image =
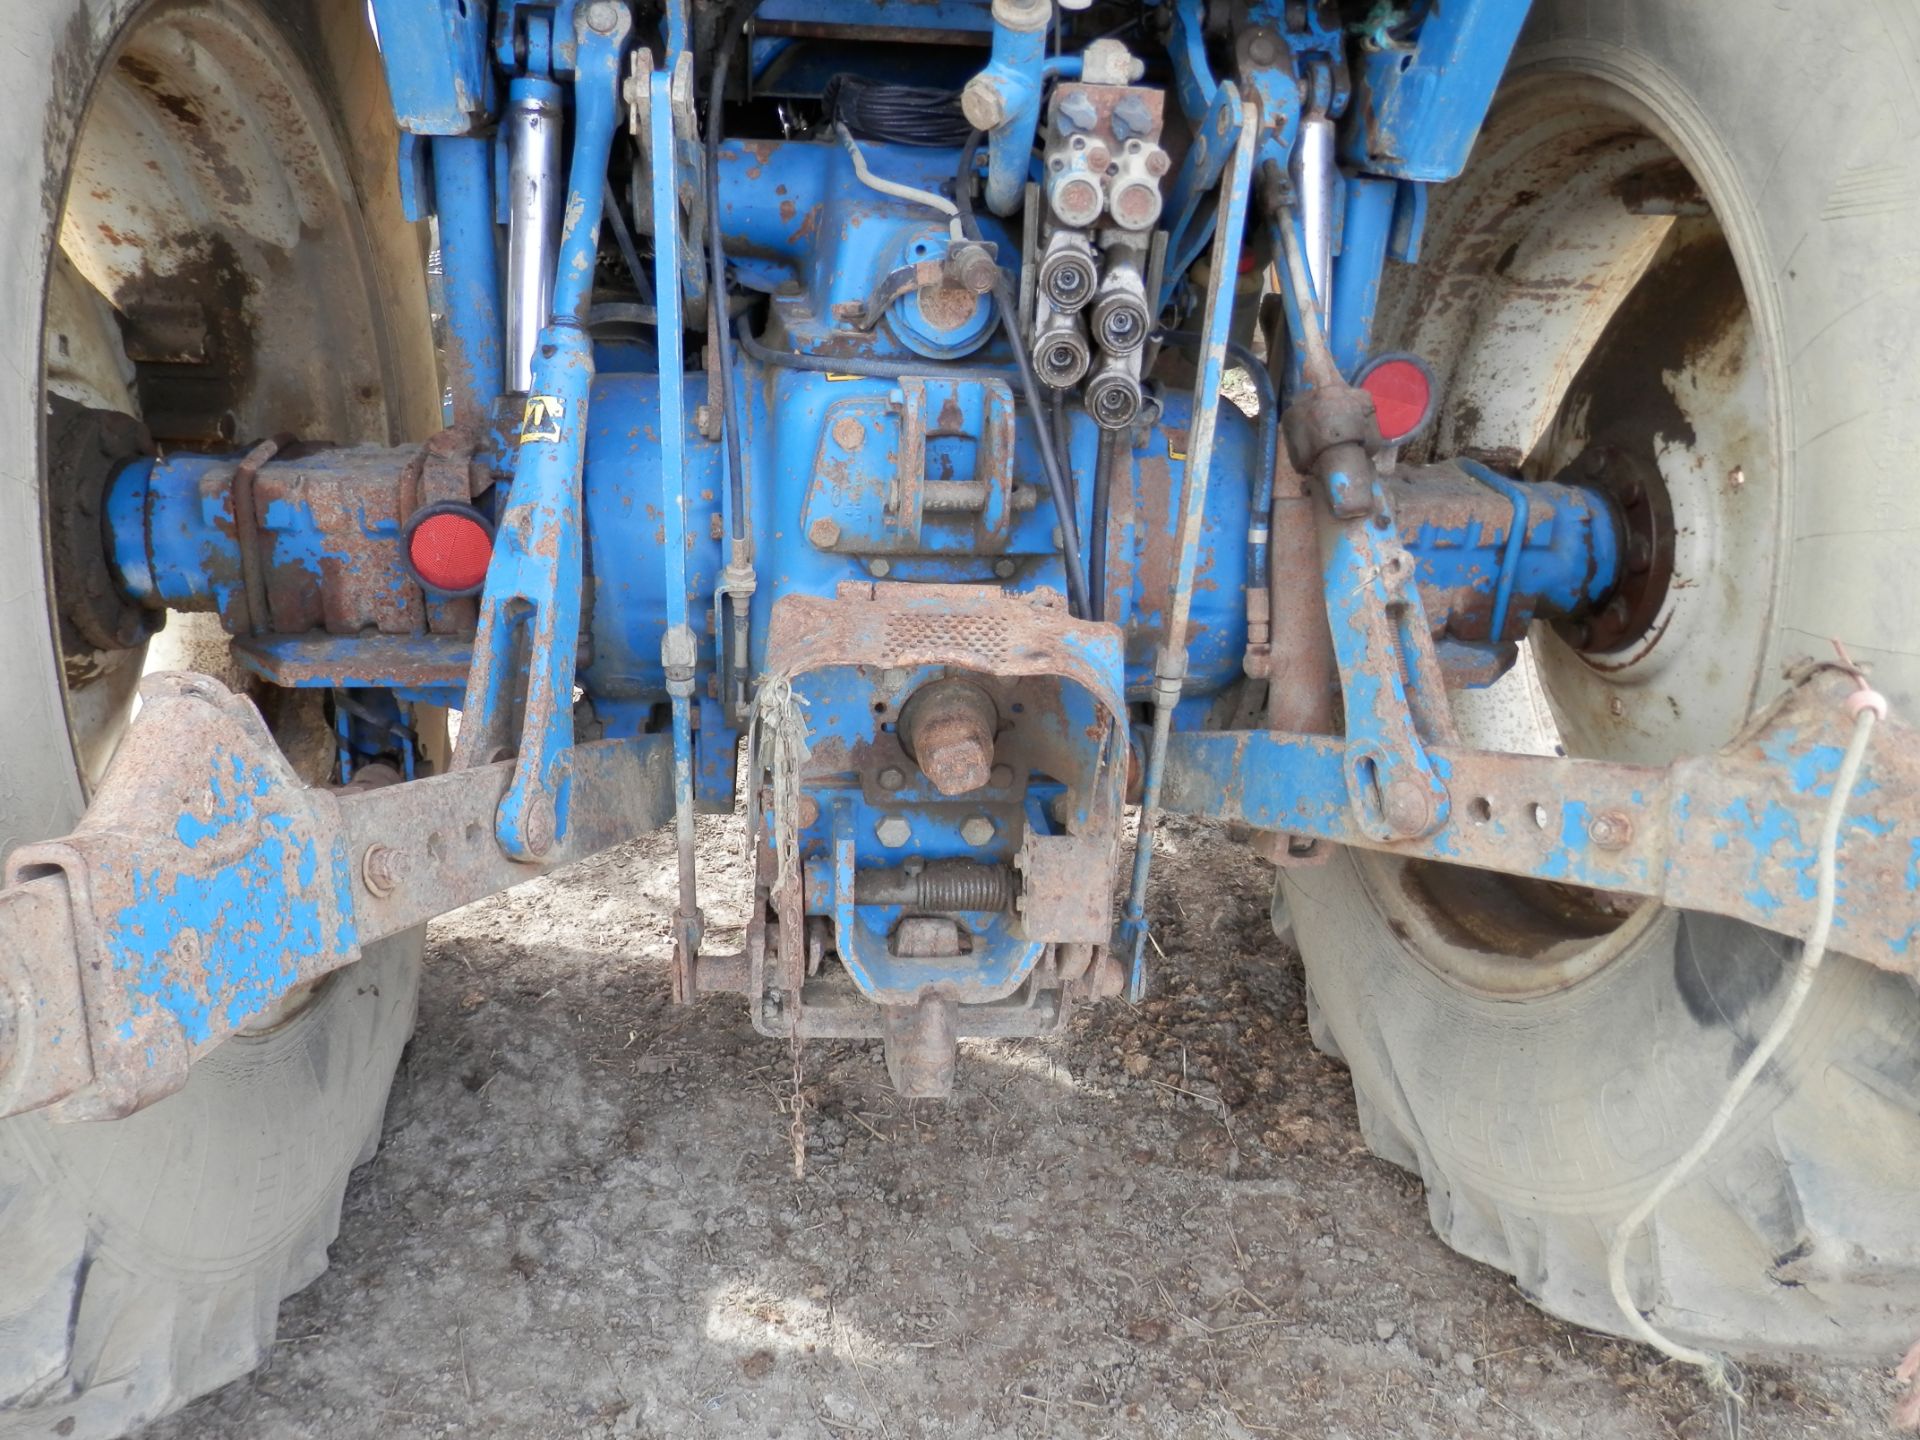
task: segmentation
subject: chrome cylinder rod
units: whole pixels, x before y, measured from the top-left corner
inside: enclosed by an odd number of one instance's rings
[[[1340,176],[1337,167],[1334,124],[1324,113],[1316,113],[1302,118],[1291,164],[1293,184],[1298,198],[1298,212],[1304,237],[1307,267],[1321,315],[1322,330],[1330,323],[1334,226]]]
[[[550,318],[563,194],[562,134],[563,118],[560,88],[549,80],[521,76],[510,83],[507,111],[509,172],[506,313],[509,388],[523,394],[529,389],[540,332]]]

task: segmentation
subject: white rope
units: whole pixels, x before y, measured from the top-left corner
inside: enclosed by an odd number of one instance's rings
[[[1875,722],[1886,714],[1886,702],[1863,685],[1849,700],[1855,724],[1835,779],[1820,831],[1816,862],[1816,905],[1814,921],[1803,946],[1790,989],[1769,1028],[1736,1075],[1698,1138],[1622,1221],[1612,1237],[1607,1256],[1608,1282],[1618,1310],[1633,1335],[1665,1356],[1702,1369],[1710,1386],[1724,1396],[1735,1397],[1738,1389],[1725,1357],[1674,1341],[1650,1323],[1635,1306],[1627,1286],[1625,1267],[1628,1244],[1659,1205],[1687,1179],[1722,1135],[1736,1111],[1795,1024],[1826,953],[1835,906],[1837,855],[1840,826],[1857,780]]]
[[[763,749],[773,798],[774,838],[778,868],[774,888],[778,894],[793,877],[799,865],[797,823],[801,773],[810,751],[805,720],[800,708],[807,702],[794,692],[789,677],[763,676],[757,688],[756,703],[749,732],[748,774],[758,777]],[[750,828],[748,861],[753,864],[752,847],[759,843],[759,817],[756,805],[756,824]]]
[[[877,176],[869,169],[865,156],[844,123],[836,121],[835,130],[851,158],[857,176],[863,184],[879,193],[895,198],[927,206],[948,217],[952,236],[957,239],[962,235],[958,209],[955,202],[935,192],[910,186],[900,182]]]

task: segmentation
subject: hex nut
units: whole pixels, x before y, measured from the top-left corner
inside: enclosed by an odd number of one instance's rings
[[[985,294],[991,290],[999,277],[998,269],[995,258],[978,245],[969,245],[959,253],[954,267],[961,286],[973,294]]]
[[[843,416],[835,422],[832,428],[832,437],[841,448],[850,452],[856,452],[862,448],[866,439],[866,427],[854,416]]]
[[[897,791],[905,785],[905,774],[897,767],[889,766],[882,769],[879,773],[877,779],[878,786],[882,789],[890,791]]]
[[[808,530],[808,539],[818,548],[829,549],[836,545],[840,537],[840,528],[834,520],[823,517],[812,522]]]
[[[912,838],[911,826],[904,816],[890,815],[881,819],[877,824],[875,830],[876,837],[882,845],[888,848],[900,848],[906,845]]]
[[[963,822],[961,828],[961,838],[967,844],[973,846],[984,846],[992,841],[997,831],[997,827],[992,819],[986,816],[972,816]]]

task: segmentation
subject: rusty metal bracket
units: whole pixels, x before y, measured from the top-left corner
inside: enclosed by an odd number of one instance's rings
[[[1685,759],[1665,769],[1588,760],[1489,753],[1436,744],[1429,751],[1437,773],[1459,800],[1446,820],[1426,836],[1389,841],[1367,831],[1337,798],[1350,747],[1339,738],[1255,732],[1188,733],[1172,739],[1165,808],[1384,852],[1654,899],[1674,907],[1728,916],[1788,935],[1804,936],[1813,921],[1818,831],[1848,734],[1851,674],[1828,665],[1811,671],[1717,755]],[[1832,946],[1872,964],[1920,978],[1920,732],[1891,720],[1878,727],[1841,832],[1839,885]]]
[[[278,453],[283,443],[283,437],[268,437],[250,449],[236,468],[231,479],[231,500],[246,604],[248,628],[253,635],[266,634],[273,629],[261,551],[259,507],[256,502],[255,485],[260,469]]]
[[[1383,491],[1376,480],[1370,486],[1377,508],[1363,518],[1336,521],[1325,559],[1325,598],[1342,693],[1347,744],[1344,786],[1355,821],[1374,840],[1414,839],[1445,823],[1449,809],[1448,789],[1436,771],[1424,740],[1447,741],[1455,735],[1442,676],[1415,577],[1415,561],[1402,545]]]
[[[1003,954],[962,958],[905,954],[897,940],[875,933],[859,918],[859,907],[874,902],[859,870],[849,807],[860,791],[844,779],[861,761],[836,738],[819,736],[802,770],[796,814],[774,819],[799,831],[818,820],[827,825],[830,865],[820,870],[819,898],[836,920],[838,951],[866,1002],[905,1003],[929,984],[966,1004],[960,1023],[964,1035],[976,1004],[1004,1000],[1019,991],[1061,941],[1090,945],[1107,939],[1107,910],[1116,866],[1125,773],[1124,704],[1118,630],[1068,616],[1056,596],[1038,600],[973,586],[845,584],[833,598],[789,594],[776,601],[768,630],[768,679],[794,683],[826,672],[880,673],[937,666],[1031,683],[1026,710],[1034,721],[1058,682],[1069,682],[1093,700],[1097,736],[1035,725],[1025,758],[1011,769],[1043,771],[1068,787],[1060,835],[1028,833],[1010,861],[1020,881]],[[857,1033],[808,1027],[815,989],[805,984],[806,867],[796,864],[771,892],[777,923],[768,948],[782,963],[762,975],[767,993],[756,997],[756,1024],[768,1032]],[[1002,781],[1009,823],[1019,823],[1018,791]],[[912,767],[891,734],[887,760]]]
[[[180,1088],[193,1061],[295,990],[357,960],[364,946],[655,827],[671,812],[671,761],[662,738],[594,742],[575,748],[575,806],[565,838],[539,865],[516,864],[494,842],[494,816],[514,774],[511,761],[378,789],[313,790],[303,787],[251,702],[202,674],[164,673],[143,682],[142,705],[75,834],[14,851],[0,895],[0,1116],[46,1105],[62,1121],[120,1117]]]

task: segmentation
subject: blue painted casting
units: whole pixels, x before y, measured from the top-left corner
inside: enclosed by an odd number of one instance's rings
[[[1030,933],[1020,906],[958,912],[959,951],[901,948],[913,907],[858,898],[868,871],[965,859],[1004,867],[1044,910],[1050,855],[1084,842],[1117,872],[1119,790],[1130,771],[1141,784],[1144,815],[1119,948],[1139,989],[1154,814],[1169,782],[1185,808],[1251,814],[1274,831],[1379,842],[1444,831],[1451,811],[1443,746],[1431,733],[1445,673],[1496,674],[1532,621],[1579,616],[1610,598],[1624,571],[1619,518],[1596,491],[1515,480],[1467,462],[1388,474],[1353,440],[1321,477],[1335,511],[1322,574],[1346,733],[1268,744],[1261,770],[1180,737],[1258,721],[1264,694],[1265,598],[1299,576],[1266,573],[1278,409],[1304,393],[1302,317],[1288,288],[1258,428],[1221,394],[1250,318],[1234,309],[1298,205],[1288,175],[1304,115],[1337,125],[1328,344],[1341,375],[1367,362],[1385,265],[1416,253],[1426,185],[1459,173],[1527,7],[1515,0],[1382,8],[1348,31],[1332,8],[1250,0],[1225,36],[1204,0],[1168,0],[1154,24],[1115,32],[1166,95],[1168,149],[1126,151],[1122,126],[1103,187],[1150,163],[1164,199],[1155,249],[1107,216],[1064,237],[1094,257],[1105,302],[1151,293],[1134,335],[1162,327],[1195,361],[1177,385],[1090,320],[1102,304],[1050,290],[1043,319],[1001,322],[993,288],[1029,266],[1023,218],[1045,246],[1066,227],[1022,214],[1036,158],[1048,83],[1092,71],[1085,15],[1006,0],[770,0],[699,15],[677,1],[640,37],[624,4],[375,0],[411,210],[437,216],[453,438],[420,447],[286,451],[245,480],[237,456],[172,452],[127,463],[107,489],[105,531],[119,583],[137,603],[220,613],[242,662],[273,682],[334,690],[347,768],[401,736],[414,699],[463,709],[458,768],[516,757],[496,833],[509,857],[537,861],[568,833],[576,720],[609,737],[671,731],[682,870],[675,946],[683,995],[698,988],[692,812],[734,803],[738,746],[762,676],[779,672],[815,768],[792,800],[753,787],[766,890],[797,886],[790,947],[828,927],[845,970],[873,1001],[999,1003],[1070,958],[1065,933]],[[524,402],[504,397],[501,96],[535,84],[564,104],[571,162],[551,302]],[[970,743],[986,782],[949,794],[914,766],[903,700],[976,664],[1001,727]],[[399,552],[401,527],[426,500],[479,506],[497,528],[479,601],[421,592]],[[1142,386],[1140,416],[1104,432],[1073,389],[1056,416],[1031,409],[1019,366],[1041,321],[1098,346],[1093,363]],[[901,660],[810,665],[773,645],[783,601],[872,602]],[[925,108],[927,135],[840,134],[813,102],[843,72],[939,88],[916,99],[879,95],[875,109]],[[933,583],[1030,601],[964,629],[974,662],[948,659],[939,607],[885,611],[886,597]],[[961,97],[988,153],[976,246],[954,212]],[[1064,544],[1101,534],[1105,549],[1074,564],[1104,577],[1103,627],[1067,619]],[[717,115],[705,115],[716,44],[749,44]],[[756,137],[718,143],[711,176],[690,116]],[[726,264],[709,274],[704,214],[710,196]],[[1042,424],[1061,453],[1061,514],[1042,455]],[[1073,664],[1027,664],[1066,634]],[[753,959],[770,976],[805,959],[790,950]],[[798,868],[775,874],[783,829]]]

